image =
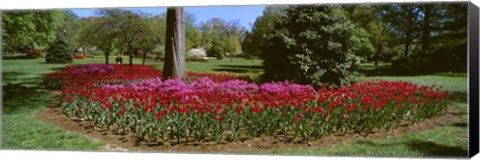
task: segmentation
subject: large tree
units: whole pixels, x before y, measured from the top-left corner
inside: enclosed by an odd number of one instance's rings
[[[7,11],[2,13],[2,34],[3,38],[2,47],[4,52],[25,52],[25,50],[34,51],[48,48],[51,43],[56,39],[56,36],[59,31],[63,23],[63,13],[60,11]]]
[[[163,78],[172,78],[176,77],[181,78],[186,78],[185,63],[185,29],[184,8],[182,7],[169,7],[167,10],[167,19],[165,51],[165,60],[163,70]]]

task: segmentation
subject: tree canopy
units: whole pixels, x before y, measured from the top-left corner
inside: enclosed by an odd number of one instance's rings
[[[59,11],[6,11],[2,13],[2,19],[3,23],[2,30],[3,41],[2,43],[3,51],[8,53],[13,52],[23,52],[28,49],[29,50],[39,50],[48,48],[51,43],[55,40],[58,32],[60,32],[60,28],[64,22],[62,16],[63,18],[63,12]]]

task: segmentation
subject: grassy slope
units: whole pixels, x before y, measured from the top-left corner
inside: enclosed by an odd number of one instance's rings
[[[7,60],[2,63],[4,100],[2,120],[3,127],[2,138],[2,148],[40,149],[95,150],[103,143],[93,142],[79,135],[39,121],[34,118],[35,113],[41,111],[49,102],[51,98],[44,88],[38,85],[41,79],[41,74],[51,71],[65,65],[44,65],[42,60]],[[370,141],[359,141],[332,148],[314,148],[306,150],[302,149],[275,150],[261,153],[274,154],[298,154],[321,155],[351,155],[374,156],[410,156],[449,155],[461,155],[466,154],[468,142],[467,131],[467,109],[466,100],[467,80],[466,76],[436,75],[429,75],[425,76],[407,76],[403,77],[393,76],[361,77],[362,80],[378,79],[411,81],[415,83],[431,85],[431,84],[442,85],[447,89],[454,92],[454,102],[464,111],[462,123],[444,127],[422,133],[383,138]],[[211,60],[207,62],[187,62],[187,70],[200,72],[204,71],[215,72],[256,73],[261,71],[261,61],[255,60],[253,63],[249,60],[234,59],[232,63],[228,58],[223,60]],[[103,59],[76,60],[75,63],[103,63]],[[134,63],[139,63],[140,59],[136,59]],[[154,65],[161,67],[161,62]]]

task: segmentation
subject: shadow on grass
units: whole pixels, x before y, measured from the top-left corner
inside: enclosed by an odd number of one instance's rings
[[[466,92],[452,91],[450,91],[449,94],[450,98],[449,98],[451,101],[458,102],[466,103],[468,100],[468,96]]]
[[[384,65],[386,66],[361,66],[358,71],[366,76],[410,76],[429,75],[433,75],[449,77],[466,77],[466,73],[460,73],[456,72],[452,73],[448,72],[438,72],[440,73],[435,72],[415,71],[410,71],[399,69],[393,68],[388,65]]]
[[[468,150],[463,149],[459,147],[453,147],[442,145],[437,144],[432,142],[422,141],[414,141],[406,144],[411,148],[424,153],[426,155],[444,156],[455,157],[466,157],[468,154]]]
[[[366,76],[409,76],[422,75],[426,75],[424,74],[420,74],[411,72],[409,73],[392,69],[388,66],[379,66],[377,67],[360,67],[358,71]]]
[[[427,156],[446,157],[444,156],[451,157],[466,157],[468,154],[468,150],[459,147],[455,147],[447,146],[439,144],[432,142],[420,140],[410,140],[410,141],[398,143],[377,143],[370,141],[358,141],[354,143],[356,143],[363,146],[376,148],[383,147],[394,147],[404,145],[413,150],[415,150],[422,153]]]
[[[386,147],[394,145],[395,144],[387,143],[375,143],[371,141],[360,140],[360,141],[355,142],[355,143],[363,146],[376,147]]]
[[[38,62],[38,64],[55,64],[53,63],[47,63],[44,61],[40,61],[42,62]],[[59,62],[59,64],[60,64],[60,63]]]
[[[451,126],[463,128],[464,127],[468,127],[468,123],[466,122],[457,122],[450,125],[453,125]]]
[[[14,72],[2,72],[2,79],[3,83],[8,82],[14,81],[16,80],[18,76],[24,75],[24,73],[20,72],[12,71]]]
[[[37,57],[26,56],[22,55],[23,56],[4,56],[3,55],[2,60],[26,60],[37,59]]]
[[[224,72],[240,73],[247,73],[252,70],[245,69],[229,68],[220,68],[218,69],[212,69],[213,71]]]
[[[40,87],[33,85],[29,85],[25,83],[15,84],[11,84],[3,85],[3,103],[2,112],[5,114],[19,113],[28,110],[33,109],[37,104],[41,104],[47,100],[48,102],[48,96],[47,98],[48,93]]]
[[[236,68],[251,69],[262,69],[264,68],[260,65],[219,65],[217,66],[228,68]]]
[[[3,82],[2,86],[3,92],[2,96],[3,100],[2,112],[5,114],[18,113],[27,110],[35,108],[36,105],[41,104],[49,100],[47,92],[42,85],[38,83],[42,81],[41,77],[34,78],[30,78],[27,80],[17,77],[25,74],[18,72],[3,72]]]
[[[467,77],[467,74],[465,73],[437,73],[433,75],[448,77]]]
[[[260,65],[216,65],[222,68],[213,69],[213,71],[225,72],[242,73],[246,73],[251,72],[255,73],[259,72],[264,68]]]
[[[63,71],[65,67],[56,67],[51,69],[53,73],[54,72]]]

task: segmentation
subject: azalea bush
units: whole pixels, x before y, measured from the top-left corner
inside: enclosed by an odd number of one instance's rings
[[[80,55],[76,55],[72,57],[75,59],[84,59],[85,57]]]
[[[103,77],[111,73],[95,73],[97,79],[88,79],[89,83],[82,83],[84,75],[74,80],[60,76],[56,78],[64,78],[62,106],[64,112],[69,116],[73,116],[84,119],[117,131],[121,133],[134,133],[138,138],[151,141],[162,142],[170,140],[183,141],[234,141],[240,138],[250,138],[263,135],[284,137],[291,140],[300,138],[307,141],[334,133],[353,133],[368,134],[376,130],[388,130],[404,124],[413,124],[427,118],[444,113],[447,108],[448,91],[443,91],[442,87],[430,86],[421,86],[408,82],[392,82],[379,80],[359,83],[348,86],[315,89],[309,85],[301,85],[288,82],[282,82],[258,84],[236,79],[234,75],[193,74],[190,81],[175,79],[162,80],[158,77],[139,72],[136,78],[145,79],[141,81],[133,81],[134,73],[121,71],[122,66],[113,65],[116,69],[115,73],[126,73],[125,77],[111,77],[107,80]],[[64,71],[57,73],[68,72],[71,68],[67,67]],[[144,67],[136,66],[140,70]],[[107,83],[114,81],[120,83]]]

